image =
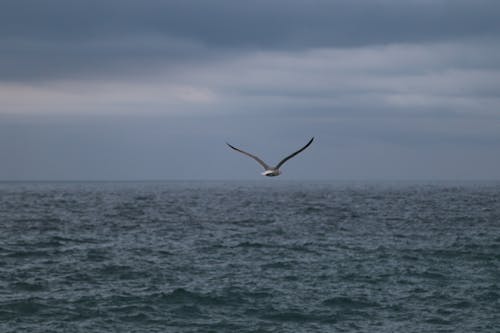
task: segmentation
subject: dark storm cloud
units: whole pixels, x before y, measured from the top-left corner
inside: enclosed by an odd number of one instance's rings
[[[133,1],[70,1],[66,0],[34,1],[2,1],[2,36],[15,36],[32,38],[65,39],[91,38],[96,36],[144,33],[157,33],[195,40],[212,45],[238,46],[243,45],[270,47],[303,46],[336,46],[436,39],[482,34],[497,33],[500,26],[497,19],[500,3],[493,0],[461,1],[396,1],[392,0],[366,1],[255,1],[247,2],[227,0],[205,1],[153,1],[149,0]]]
[[[165,65],[188,61],[195,62],[210,59],[214,56],[251,49],[270,50],[297,50],[326,47],[348,47],[381,44],[452,40],[462,38],[490,38],[500,34],[500,24],[497,15],[500,11],[500,2],[492,0],[464,1],[284,1],[235,1],[229,0],[207,1],[114,1],[74,1],[62,0],[42,1],[4,0],[0,5],[0,79],[5,81],[111,72],[115,74],[123,70],[129,71],[139,67],[144,71],[155,67],[160,63]]]

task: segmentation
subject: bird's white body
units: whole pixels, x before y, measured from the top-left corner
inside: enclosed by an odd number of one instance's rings
[[[264,176],[272,177],[277,176],[281,174],[281,171],[278,169],[272,169],[268,170],[263,171],[265,172],[260,173]]]

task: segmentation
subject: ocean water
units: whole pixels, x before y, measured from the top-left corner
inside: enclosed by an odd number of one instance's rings
[[[420,332],[500,332],[500,183],[348,183],[294,182],[267,180],[251,182],[0,183],[0,332]]]

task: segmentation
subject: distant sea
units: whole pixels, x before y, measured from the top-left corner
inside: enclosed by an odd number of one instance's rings
[[[0,332],[349,332],[500,332],[500,182],[294,182],[267,179],[253,182],[24,182],[0,183]]]

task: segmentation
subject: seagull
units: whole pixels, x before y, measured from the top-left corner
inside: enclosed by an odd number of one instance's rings
[[[313,136],[308,143],[297,151],[282,159],[275,167],[271,167],[258,157],[235,147],[226,142],[227,145],[231,148],[252,158],[257,161],[260,165],[264,167],[265,171],[261,173],[264,176],[272,177],[277,176],[281,174],[280,168],[284,163],[304,150],[313,142],[314,138]]]

